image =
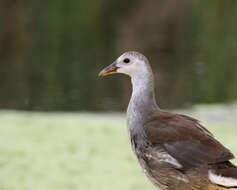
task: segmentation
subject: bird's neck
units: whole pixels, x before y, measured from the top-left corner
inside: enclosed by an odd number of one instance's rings
[[[143,123],[144,120],[155,110],[159,109],[157,105],[155,100],[154,85],[153,75],[151,71],[146,72],[148,73],[144,72],[139,75],[134,76],[131,78],[133,91],[132,90],[132,94],[127,111],[127,118],[128,126],[129,128],[133,128],[137,123]]]

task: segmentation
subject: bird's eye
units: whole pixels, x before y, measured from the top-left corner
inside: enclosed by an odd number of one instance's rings
[[[122,61],[125,63],[129,63],[130,61],[130,59],[126,58]]]

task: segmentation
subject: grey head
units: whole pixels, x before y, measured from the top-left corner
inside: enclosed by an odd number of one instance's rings
[[[133,51],[128,51],[130,52],[126,52],[116,59],[117,60],[104,69],[99,73],[99,76],[103,76],[115,73],[122,73],[128,75],[133,78],[134,77],[145,74],[144,73],[144,72],[147,74],[152,74],[148,59],[143,55],[140,53]]]

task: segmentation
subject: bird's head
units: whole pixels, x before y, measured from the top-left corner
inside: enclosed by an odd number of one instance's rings
[[[130,76],[131,77],[132,77],[141,73],[141,74],[149,68],[149,66],[147,58],[143,55],[137,52],[133,51],[130,51],[123,54],[119,57],[117,58],[115,62],[114,62],[110,65],[102,70],[99,74],[99,76],[104,76],[109,75],[115,73],[122,73]]]

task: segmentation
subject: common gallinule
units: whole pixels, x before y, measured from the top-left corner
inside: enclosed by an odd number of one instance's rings
[[[133,150],[136,155],[138,160],[146,175],[155,186],[163,190],[219,190],[237,187],[237,167],[232,164],[229,160],[233,159],[234,155],[218,141],[214,138],[212,134],[199,123],[199,121],[191,117],[184,115],[167,112],[160,109],[156,104],[154,92],[154,82],[152,70],[146,57],[137,52],[131,51],[123,54],[113,63],[100,72],[99,76],[103,76],[115,73],[122,73],[130,76],[132,83],[132,95],[127,110],[127,125]]]

